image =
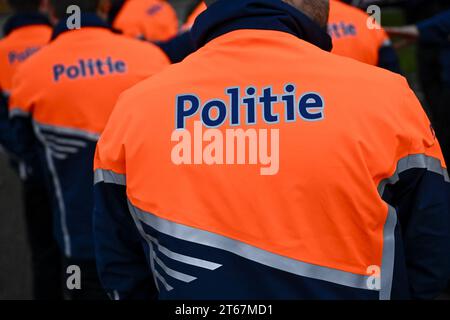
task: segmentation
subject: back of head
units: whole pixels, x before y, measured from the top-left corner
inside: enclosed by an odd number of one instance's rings
[[[329,9],[329,0],[279,0],[289,4],[305,14],[322,27],[326,27],[328,21]],[[205,0],[204,2],[209,6],[220,0]],[[223,0],[221,1],[227,1]]]
[[[96,13],[99,7],[100,0],[50,0],[50,6],[53,12],[53,14],[57,19],[61,19],[65,17],[67,13],[67,8],[70,6],[75,5],[79,7],[82,13]]]
[[[41,5],[42,0],[8,0],[7,2],[12,9],[17,12],[38,12]]]

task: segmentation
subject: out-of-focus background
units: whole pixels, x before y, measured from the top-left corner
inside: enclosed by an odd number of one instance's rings
[[[27,246],[25,235],[22,203],[21,198],[21,184],[16,174],[12,171],[4,154],[0,152],[0,299],[31,299],[31,291],[30,258],[29,249]],[[0,0],[0,37],[1,37],[4,23],[8,13],[6,4],[4,0]]]

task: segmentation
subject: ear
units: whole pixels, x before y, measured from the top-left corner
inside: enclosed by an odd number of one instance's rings
[[[98,7],[99,12],[103,15],[107,15],[111,9],[112,5],[112,1],[110,0],[100,0],[99,5],[99,9]]]
[[[41,0],[40,7],[40,9],[39,7],[40,12],[47,14],[49,11],[49,0]]]
[[[43,9],[46,10],[47,13],[50,21],[52,25],[56,25],[58,23],[59,19],[58,19],[54,8],[51,4],[49,0],[44,0],[44,1],[46,4],[46,8]]]

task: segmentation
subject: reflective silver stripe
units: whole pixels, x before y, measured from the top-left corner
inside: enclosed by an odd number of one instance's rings
[[[130,204],[130,210],[135,219],[139,220],[160,232],[179,239],[227,251],[261,264],[297,275],[330,282],[356,288],[370,290],[367,285],[368,276],[360,275],[320,266],[306,263],[283,256],[268,252],[250,245],[219,235],[206,231],[197,229],[165,220],[154,215],[143,211],[135,207]]]
[[[146,234],[143,229],[141,224],[137,218],[133,215],[131,215],[132,218],[139,232],[144,238],[148,244],[150,260],[150,265],[155,285],[158,291],[160,291],[156,274],[156,271],[154,263],[154,251],[152,242],[147,239]],[[130,203],[128,200],[128,205],[130,208]]]
[[[112,293],[111,295],[111,293],[107,293],[108,296],[110,300],[120,300],[120,298],[118,293],[115,289]]]
[[[384,180],[379,184],[378,191],[381,197],[383,195],[385,188],[387,184],[396,184],[399,180],[399,174],[408,170],[413,169],[426,169],[431,172],[433,172],[442,176],[446,182],[450,182],[450,181],[447,169],[443,168],[439,159],[422,154],[417,154],[413,155],[410,155],[398,161],[396,170],[392,176]]]
[[[79,152],[79,149],[72,147],[60,146],[56,144],[51,142],[47,142],[50,148],[57,152],[66,153],[68,153],[75,154]]]
[[[64,146],[82,147],[86,147],[87,145],[87,143],[83,141],[80,140],[70,139],[58,137],[56,135],[52,134],[44,134],[42,135],[46,138],[45,139],[56,144]]]
[[[388,212],[383,231],[383,253],[381,271],[381,281],[380,300],[390,300],[391,294],[394,268],[395,252],[395,228],[397,224],[397,214],[395,209],[388,204]],[[414,154],[401,159],[398,161],[396,170],[392,176],[384,180],[379,184],[378,191],[381,198],[382,198],[387,184],[396,184],[399,180],[399,174],[411,169],[426,169],[431,172],[442,175],[446,182],[450,182],[447,170],[443,168],[439,159],[422,154]]]
[[[30,116],[30,113],[23,110],[19,108],[15,107],[16,108],[11,108],[9,111],[9,118],[18,117],[26,117]]]
[[[146,235],[149,239],[155,243],[158,248],[159,251],[169,258],[176,261],[202,268],[207,269],[212,271],[217,269],[222,266],[222,265],[212,262],[192,257],[176,253],[160,245],[158,241],[149,235],[147,233]]]
[[[157,279],[161,280],[160,281],[164,286],[167,291],[169,291],[173,290],[173,286],[172,288],[160,274],[156,269],[153,271]]]
[[[155,285],[158,291],[160,291],[160,289],[157,278],[157,272],[155,268],[154,250],[153,249],[152,243],[147,241],[149,249],[150,261],[150,265],[152,273],[154,280]]]
[[[48,168],[51,174],[53,181],[58,205],[60,212],[61,228],[63,236],[64,246],[64,252],[67,257],[71,257],[71,241],[70,236],[68,230],[66,218],[67,218],[66,210],[64,200],[62,194],[61,185],[55,167],[52,156],[52,151],[46,145],[45,151]],[[43,137],[39,128],[35,122],[33,122],[33,126],[36,136],[43,144],[45,147],[45,138]]]
[[[113,171],[108,170],[98,169],[94,171],[94,184],[101,182],[120,185],[125,186],[126,184],[126,176],[122,174],[118,174],[113,172]]]
[[[164,264],[164,262],[159,259],[154,250],[153,252],[154,258],[156,263],[170,276],[183,282],[188,283],[189,283],[197,279],[198,278],[179,272],[168,267]]]
[[[50,149],[49,150],[49,151],[53,157],[59,160],[66,160],[68,156],[69,155],[67,155],[63,153],[56,152]],[[48,150],[48,147],[47,148]]]
[[[158,291],[160,291],[160,286],[159,288],[158,280],[162,283],[167,291],[169,291],[173,290],[173,286],[172,288],[156,269],[155,266],[156,254],[153,247],[153,244],[145,238],[149,248],[150,262],[152,274],[153,274],[154,282],[156,286]],[[142,228],[142,227],[139,222],[135,220],[135,222],[141,235],[145,233]],[[133,219],[135,219],[134,216]]]
[[[160,290],[158,285],[157,278],[162,282],[161,278],[165,281],[163,283],[168,291],[172,290],[173,288],[167,284],[162,276],[158,272],[155,268],[155,261],[168,275],[173,277],[183,282],[190,283],[198,278],[173,270],[169,268],[158,258],[154,249],[155,244],[162,253],[162,249],[163,250],[170,255],[177,257],[181,257],[183,260],[187,260],[190,262],[198,262],[195,260],[198,260],[200,266],[206,266],[210,267],[213,265],[217,266],[214,270],[221,266],[210,262],[198,259],[193,258],[186,256],[174,253],[167,249],[161,246],[158,241],[149,235],[144,231],[140,221],[135,215],[131,215],[134,221],[140,234],[146,241],[149,247],[150,253],[150,262],[155,284],[156,284],[158,291]],[[133,207],[128,200],[128,204],[131,212]],[[182,261],[180,258],[178,261]]]
[[[396,211],[392,206],[388,206],[388,213],[386,221],[383,230],[383,249],[382,254],[381,277],[380,300],[390,300],[393,278],[394,267],[395,253],[395,228],[397,224],[397,215]]]
[[[89,140],[94,142],[98,141],[100,135],[96,133],[92,133],[87,131],[77,129],[58,126],[49,125],[36,122],[35,122],[37,126],[41,129],[49,131],[53,133],[61,134],[78,137]]]
[[[192,257],[180,254],[172,251],[165,247],[160,244],[158,240],[153,237],[145,232],[142,227],[140,220],[133,215],[133,218],[142,237],[148,242],[150,242],[157,246],[158,250],[170,259],[201,268],[213,271],[217,269],[223,265],[219,264],[205,260]],[[131,213],[134,209],[134,208],[129,200],[128,202],[129,209]]]
[[[158,240],[147,234],[143,232],[142,236],[152,242],[156,245],[159,251],[169,258],[177,261],[198,267],[210,270],[212,271],[217,269],[223,265],[212,262],[192,257],[173,252],[160,244]],[[141,226],[138,229],[143,231]],[[129,210],[133,210],[131,206]],[[130,207],[130,201],[129,204]],[[140,221],[139,222],[140,225]]]
[[[385,40],[382,44],[382,47],[388,47],[392,45],[392,41],[389,39]]]
[[[22,161],[20,161],[19,164],[19,176],[21,179],[21,180],[25,181],[25,178],[26,180],[28,175],[27,168],[26,164]]]

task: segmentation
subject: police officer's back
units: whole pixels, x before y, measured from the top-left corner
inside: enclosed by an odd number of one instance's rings
[[[151,41],[167,41],[176,35],[178,31],[178,21],[176,13],[174,9],[168,1],[164,0],[114,0],[113,3],[115,6],[114,14],[110,15],[110,22],[115,29],[119,30],[128,36],[142,38]]]
[[[100,273],[106,289],[117,298],[204,299],[297,299],[301,298],[340,299],[432,298],[442,290],[449,276],[450,252],[449,178],[439,147],[427,118],[405,79],[384,70],[326,52],[331,49],[331,38],[308,15],[325,27],[327,19],[327,1],[290,1],[305,13],[279,0],[218,0],[198,17],[192,31],[198,50],[183,61],[128,91],[122,96],[99,142],[95,161],[96,179],[95,244]]]
[[[16,3],[12,0],[11,2],[16,11],[6,22],[3,31],[4,38],[0,42],[0,108],[0,141],[7,149],[11,149],[11,139],[9,136],[7,109],[7,103],[11,90],[13,75],[19,65],[43,46],[49,42],[51,34],[51,28],[49,20],[42,14],[38,12],[40,1],[21,2]]]
[[[22,65],[13,81],[13,89],[10,102],[13,125],[20,142],[19,151],[25,158],[30,150],[37,146],[40,154],[46,163],[54,196],[53,201],[55,217],[55,232],[62,251],[67,259],[67,263],[82,266],[84,280],[91,278],[93,284],[85,283],[82,287],[85,291],[72,291],[71,293],[85,297],[102,297],[101,291],[95,287],[96,278],[92,233],[92,183],[93,179],[92,164],[96,142],[107,122],[116,100],[122,91],[159,71],[168,64],[168,60],[159,48],[150,44],[113,33],[108,27],[95,13],[99,1],[85,0],[56,0],[52,2],[55,14],[60,20],[54,30],[51,43],[28,61]],[[75,20],[65,18],[66,8],[74,3],[81,8],[81,29],[69,30]],[[31,118],[34,129],[29,126]]]

